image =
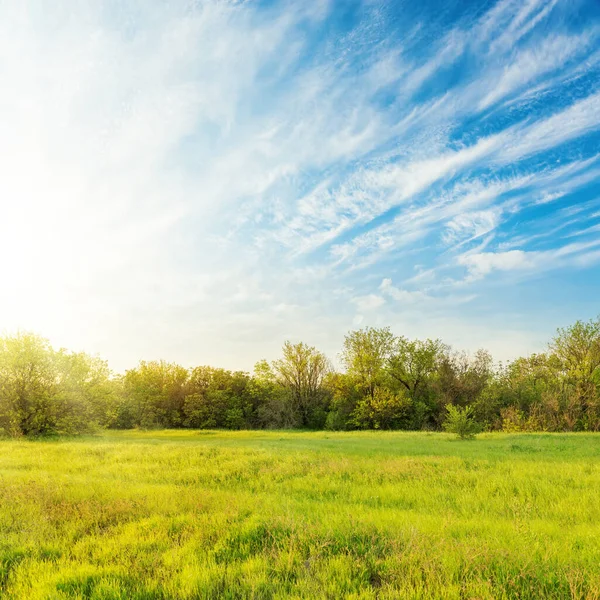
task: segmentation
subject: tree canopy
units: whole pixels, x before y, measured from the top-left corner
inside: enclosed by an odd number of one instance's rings
[[[188,368],[164,361],[143,361],[122,375],[112,374],[106,362],[96,356],[54,349],[46,339],[26,332],[0,338],[0,433],[6,435],[40,435],[90,433],[102,427],[125,428],[215,428],[442,429],[449,416],[467,418],[486,430],[600,431],[600,318],[559,329],[544,352],[516,359],[505,365],[495,365],[489,353],[480,349],[472,355],[454,350],[439,339],[411,339],[393,334],[389,327],[360,329],[346,334],[340,356],[343,371],[336,371],[327,357],[316,348],[302,342],[285,341],[279,360],[257,362],[253,374],[208,366]]]

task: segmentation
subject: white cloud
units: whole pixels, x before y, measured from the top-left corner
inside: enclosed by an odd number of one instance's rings
[[[497,227],[500,219],[500,209],[496,208],[483,211],[477,211],[459,214],[446,224],[446,229],[442,236],[444,243],[450,244],[465,240],[469,240],[491,232]]]
[[[520,250],[511,250],[504,252],[489,252],[473,254],[466,254],[458,257],[458,263],[467,267],[471,280],[477,279],[489,274],[495,270],[503,271],[526,270],[535,268],[537,259],[540,256],[536,253],[527,252]]]
[[[583,229],[581,229],[569,235],[568,237],[578,237],[592,233],[600,232],[600,223],[598,224],[592,225]],[[590,218],[594,218],[592,214]]]
[[[370,295],[361,296],[353,298],[352,301],[357,307],[361,311],[369,311],[374,310],[380,307],[385,303],[385,299],[378,295],[372,294],[368,294]]]
[[[541,122],[535,114],[515,113],[497,127],[478,121],[480,109],[528,92],[534,83],[556,90],[567,78],[593,68],[592,33],[568,34],[541,29],[554,4],[502,0],[468,29],[468,15],[428,43],[428,27],[408,24],[405,32],[390,37],[379,8],[366,3],[355,29],[345,36],[323,38],[322,20],[335,17],[335,6],[328,2],[258,4],[214,1],[122,4],[86,1],[58,4],[49,15],[35,1],[0,3],[0,270],[0,329],[22,327],[49,335],[56,344],[102,352],[120,369],[140,358],[162,356],[188,364],[206,362],[248,368],[257,356],[277,352],[284,337],[304,337],[327,350],[336,347],[342,333],[359,319],[394,317],[403,305],[418,313],[422,301],[436,307],[449,302],[416,285],[436,283],[437,270],[457,265],[451,250],[428,245],[431,238],[455,244],[486,238],[461,259],[472,277],[525,268],[517,265],[568,260],[593,261],[593,247],[560,254],[490,255],[488,239],[515,207],[560,198],[598,178],[596,159],[566,157],[568,163],[527,172],[517,162],[598,129],[599,96],[578,82],[578,100]],[[439,96],[432,93],[438,77],[460,62],[465,72]],[[410,283],[392,270],[411,270],[415,260],[424,263],[422,274]],[[553,61],[562,63],[561,80],[547,80],[555,72]]]
[[[379,288],[383,294],[387,295],[396,301],[402,304],[410,304],[418,302],[422,302],[430,299],[430,297],[425,293],[419,290],[411,291],[406,290],[393,286],[391,278],[384,278]]]
[[[469,274],[467,281],[472,282],[492,273],[494,271],[515,272],[522,271],[533,271],[540,272],[546,270],[555,269],[571,265],[582,265],[582,260],[587,264],[591,264],[591,258],[596,256],[595,252],[591,253],[588,251],[600,245],[600,240],[594,240],[590,242],[577,242],[565,245],[551,250],[535,251],[512,250],[495,252],[465,253],[457,257],[458,264],[466,266]]]
[[[591,40],[596,38],[592,34],[588,33],[578,36],[566,36],[562,35],[550,36],[540,44],[526,49],[516,56],[515,60],[505,67],[495,86],[480,102],[479,108],[484,109],[534,81],[539,77],[551,72],[562,69],[575,57],[589,46]]]
[[[556,4],[558,0],[526,0],[522,2],[504,2],[499,6],[509,14],[511,18],[506,28],[500,29],[502,32],[492,43],[489,48],[489,53],[493,53],[514,47],[517,42],[548,16]],[[515,12],[517,6],[519,10]]]
[[[597,116],[600,112],[600,91],[576,102],[567,108],[542,121],[535,123],[524,128],[519,132],[515,132],[513,143],[508,143],[498,155],[498,160],[505,163],[521,159],[547,149],[559,146],[568,141],[600,128],[600,121]]]
[[[0,252],[4,286],[0,297],[1,327],[36,329],[61,344],[106,352],[119,366],[144,353],[148,332],[140,330],[126,336],[122,321],[158,320],[181,305],[207,305],[217,283],[222,280],[219,253],[203,242],[216,230],[218,219],[243,197],[263,192],[274,180],[294,170],[283,161],[268,162],[271,146],[257,135],[265,130],[262,120],[240,123],[240,109],[261,68],[275,57],[285,63],[288,34],[304,15],[294,11],[256,22],[252,12],[240,6],[208,2],[190,12],[183,2],[145,8],[137,21],[138,30],[126,33],[118,28],[125,22],[105,22],[103,5],[89,2],[54,13],[54,27],[44,28],[45,21],[37,21],[35,5],[3,4],[0,8],[0,75],[4,84],[0,100],[0,157],[5,175],[0,180]],[[180,326],[174,323],[167,337],[178,336]],[[114,351],[122,345],[123,355]]]

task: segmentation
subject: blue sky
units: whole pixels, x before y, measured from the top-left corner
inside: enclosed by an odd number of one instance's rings
[[[542,349],[556,327],[600,314],[600,4],[595,0],[420,1],[136,1],[48,1],[0,2],[0,263],[1,269],[0,330],[33,329],[58,345],[102,354],[116,370],[131,367],[141,358],[250,369],[258,358],[275,358],[284,339],[307,341],[335,357],[348,329],[389,324],[396,333],[414,337],[439,337],[461,349],[488,348],[500,360]]]

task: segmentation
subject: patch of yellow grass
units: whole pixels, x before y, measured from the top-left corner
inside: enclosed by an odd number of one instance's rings
[[[364,432],[351,433],[158,431],[154,432],[108,432],[100,436],[72,440],[0,442],[0,597],[9,599],[314,598],[600,598],[600,436],[589,434],[487,434],[476,441],[459,442],[444,434]]]

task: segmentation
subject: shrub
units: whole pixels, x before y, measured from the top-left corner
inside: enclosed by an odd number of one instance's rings
[[[373,396],[368,395],[358,402],[352,414],[353,424],[360,429],[397,429],[406,428],[410,422],[410,413],[412,406],[412,402],[410,398],[406,396],[404,392],[394,393],[384,388],[376,388]]]
[[[473,409],[469,405],[463,408],[449,404],[446,405],[447,415],[446,419],[443,424],[444,431],[456,434],[461,439],[470,439],[474,438],[476,434],[480,432],[480,427],[473,417]]]

